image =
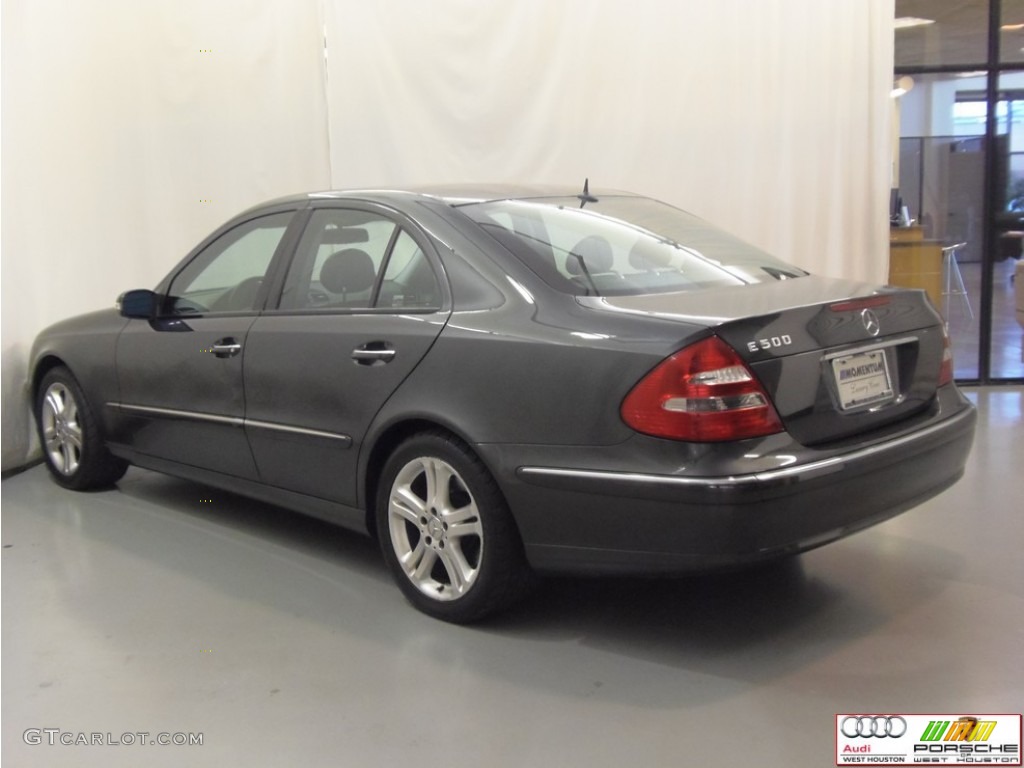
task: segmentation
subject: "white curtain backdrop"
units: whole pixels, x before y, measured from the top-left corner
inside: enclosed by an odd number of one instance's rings
[[[512,4],[475,0],[394,0],[384,3],[326,3],[332,182],[341,186],[489,180],[536,181],[622,188],[654,195],[708,218],[783,258],[820,273],[883,281],[887,273],[890,91],[892,82],[893,0],[719,0],[518,0]]]
[[[818,273],[882,282],[886,273],[894,0],[438,0],[8,0],[3,7],[2,195],[3,467],[22,465],[32,451],[25,385],[27,350],[36,332],[53,320],[110,304],[124,288],[152,286],[189,247],[227,216],[262,199],[304,189],[469,181],[549,182],[621,188],[651,194],[695,212],[782,257]]]
[[[36,333],[51,322],[82,312],[111,306],[119,293],[131,287],[152,287],[198,241],[232,214],[269,197],[330,185],[326,127],[321,9],[315,0],[21,0],[4,3],[2,24],[2,375],[3,468],[24,464],[35,442],[25,389],[28,350]]]

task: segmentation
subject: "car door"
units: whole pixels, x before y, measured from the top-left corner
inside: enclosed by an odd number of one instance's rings
[[[257,479],[256,469],[242,424],[245,408],[242,369],[248,332],[266,298],[271,271],[280,263],[289,238],[285,236],[296,214],[293,209],[245,219],[217,234],[161,286],[161,308],[156,319],[132,319],[118,337],[116,362],[121,398],[116,407],[132,448],[142,454],[247,479]]]
[[[388,209],[351,203],[348,207],[317,207],[312,213],[283,283],[277,308],[267,310],[250,328],[244,364],[246,396],[246,427],[261,478],[271,485],[356,507],[356,467],[363,438],[375,414],[426,353],[447,320],[449,301],[430,253],[429,239],[412,224]]]

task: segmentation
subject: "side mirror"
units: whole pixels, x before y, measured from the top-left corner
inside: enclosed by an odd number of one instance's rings
[[[125,292],[118,299],[116,305],[121,316],[128,318],[149,319],[155,316],[158,303],[158,295],[149,289],[138,289]]]

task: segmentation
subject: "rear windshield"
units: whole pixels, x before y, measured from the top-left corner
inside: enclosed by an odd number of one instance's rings
[[[603,196],[596,202],[581,203],[577,198],[555,198],[508,200],[463,204],[459,208],[554,288],[575,295],[633,295],[663,292],[698,290],[801,277],[807,274],[675,207],[647,198],[624,196]]]

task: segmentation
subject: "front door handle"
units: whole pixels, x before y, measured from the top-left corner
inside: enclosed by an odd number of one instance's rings
[[[397,352],[389,343],[381,341],[374,341],[361,345],[352,351],[351,357],[357,364],[367,366],[385,364],[391,362],[395,357]]]
[[[216,340],[211,347],[203,351],[207,351],[219,358],[228,358],[236,355],[242,350],[242,345],[235,339],[231,337]]]

